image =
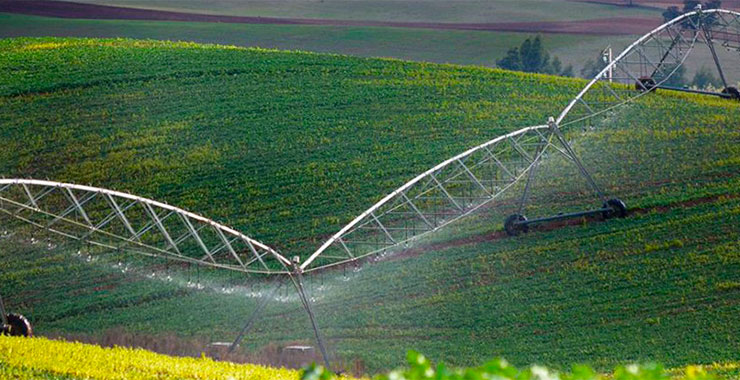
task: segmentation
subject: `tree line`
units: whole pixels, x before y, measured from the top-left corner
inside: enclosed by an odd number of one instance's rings
[[[507,52],[506,56],[496,61],[496,66],[503,69],[533,73],[540,73],[573,77],[574,76],[572,64],[565,67],[557,56],[551,56],[543,46],[542,38],[538,35],[533,38],[528,38],[518,47],[510,48]]]

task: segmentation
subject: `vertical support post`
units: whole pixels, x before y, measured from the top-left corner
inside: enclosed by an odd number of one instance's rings
[[[610,65],[608,72],[609,78],[609,82],[612,83],[613,81],[613,66],[611,66],[611,65],[613,61],[613,50],[610,46],[608,49],[608,65]]]
[[[290,277],[296,289],[306,311],[308,315],[314,331],[317,342],[327,369],[331,369],[327,352],[325,347],[312,309],[310,303],[310,301],[306,295],[303,283],[302,270],[300,267],[300,258],[296,255],[293,259],[293,271]]]
[[[245,335],[249,331],[259,315],[262,311],[269,301],[282,286],[284,282],[280,281],[276,287],[270,291],[265,293],[256,308],[252,313],[248,319],[244,326],[234,341],[229,348],[228,353],[230,354],[234,352],[236,348],[240,343]]]
[[[604,202],[607,200],[604,194],[595,182],[578,157],[575,152],[565,138],[557,125],[554,118],[550,117],[548,121],[548,125],[551,131],[566,150],[567,153],[569,154],[583,176],[584,176],[591,187]]]
[[[0,330],[5,330],[5,328],[8,324],[7,316],[6,312],[2,298],[1,294],[0,296],[0,318],[2,323],[0,326]]]
[[[607,78],[610,83],[614,82],[613,81],[613,66],[611,66],[611,65],[613,61],[613,51],[611,45],[608,45],[602,52],[602,59],[607,66],[609,66],[609,68],[606,74],[607,74]]]

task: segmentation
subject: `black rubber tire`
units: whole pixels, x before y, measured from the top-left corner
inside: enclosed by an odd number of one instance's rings
[[[624,202],[619,199],[611,199],[604,203],[603,208],[609,208],[610,210],[603,211],[603,215],[604,219],[610,219],[615,217],[622,218],[627,217],[627,208]]]
[[[640,92],[644,92],[649,91],[656,87],[656,83],[654,79],[650,77],[640,77],[638,81],[635,84],[635,89]]]
[[[33,332],[32,327],[30,323],[24,316],[17,314],[12,313],[7,315],[8,325],[2,331],[2,335],[17,336],[29,337],[33,336]]]
[[[739,88],[733,87],[728,87],[722,90],[722,94],[726,94],[730,95],[730,99],[736,100],[740,100],[740,90],[737,89]]]
[[[504,225],[506,233],[510,236],[518,236],[521,232],[525,233],[528,232],[529,228],[527,224],[522,224],[516,223],[527,221],[527,219],[525,216],[517,214],[513,214],[506,218]]]

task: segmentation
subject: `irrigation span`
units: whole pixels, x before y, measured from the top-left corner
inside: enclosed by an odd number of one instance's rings
[[[303,290],[302,274],[358,261],[373,255],[399,249],[422,236],[435,232],[487,205],[494,204],[517,189],[515,212],[503,221],[507,233],[514,235],[525,232],[532,223],[597,213],[607,218],[626,215],[625,205],[617,199],[611,199],[603,192],[564,135],[563,131],[591,126],[601,118],[607,118],[622,106],[653,92],[667,90],[693,92],[740,101],[740,94],[729,79],[725,67],[737,64],[740,53],[740,13],[718,9],[704,10],[698,9],[659,26],[633,43],[614,59],[609,59],[602,71],[555,117],[541,116],[545,124],[523,128],[491,140],[444,161],[414,178],[373,205],[332,236],[303,261],[296,257],[292,259],[238,231],[193,213],[156,201],[121,192],[87,186],[31,179],[0,179],[0,212],[37,227],[71,239],[113,250],[122,251],[241,272],[288,277],[295,286],[303,305],[310,317],[327,365],[328,361],[308,298]],[[574,166],[600,201],[595,207],[581,211],[528,220],[524,215],[531,184],[540,164],[549,154],[561,155]],[[671,79],[686,63],[698,46],[705,47],[722,81],[722,89],[715,92],[674,87],[669,85]],[[8,324],[0,299],[3,327]]]

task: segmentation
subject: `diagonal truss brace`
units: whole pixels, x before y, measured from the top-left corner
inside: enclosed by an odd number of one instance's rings
[[[300,266],[300,257],[296,256],[293,259],[293,272],[288,274],[289,277],[296,289],[306,312],[308,314],[315,336],[318,345],[327,369],[331,368],[329,359],[323,339],[317,323],[315,315],[311,306],[311,300],[307,297],[303,281],[303,271]]]
[[[606,197],[600,188],[596,183],[575,152],[570,144],[563,135],[554,118],[550,117],[548,121],[548,125],[552,134],[555,136],[571,158],[571,159],[577,167],[582,175],[587,181],[590,186],[602,200],[606,201]]]
[[[560,130],[554,118],[550,117],[548,121],[548,127],[550,135],[556,138],[565,151],[561,151],[578,169],[580,173],[586,180],[589,185],[604,203],[601,208],[571,213],[563,214],[529,220],[522,215],[533,180],[534,182],[535,172],[541,155],[539,153],[542,148],[538,147],[537,161],[534,162],[530,170],[522,197],[521,196],[518,213],[508,217],[505,222],[505,229],[508,234],[514,236],[522,232],[526,232],[531,224],[577,217],[596,214],[602,214],[606,217],[613,215],[623,215],[625,210],[617,210],[616,207],[625,205],[618,199],[608,200],[604,194]]]
[[[263,310],[281,287],[283,286],[283,282],[279,281],[276,287],[270,291],[265,293],[260,300],[256,308],[248,318],[247,321],[235,339],[232,343],[229,348],[228,353],[232,354],[239,345],[245,336],[254,324],[259,316]]]

